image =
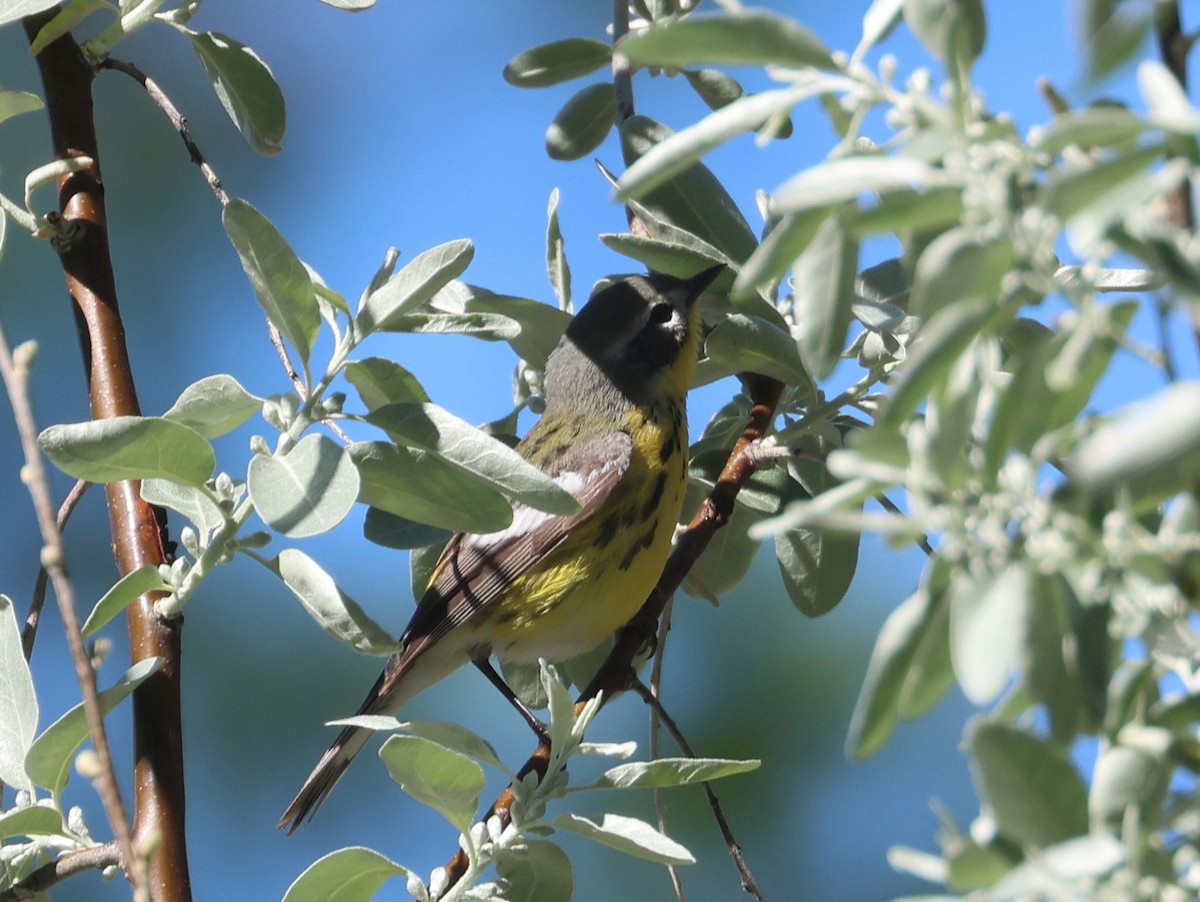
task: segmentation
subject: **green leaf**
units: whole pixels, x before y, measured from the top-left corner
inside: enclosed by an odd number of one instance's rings
[[[101,0],[71,0],[40,29],[29,45],[29,53],[33,56],[40,54],[48,45],[69,32],[93,13],[99,10],[110,8],[109,4]]]
[[[321,0],[324,4],[351,12],[360,12],[375,6],[376,0]]]
[[[39,445],[57,467],[75,478],[97,483],[157,477],[192,486],[202,486],[215,469],[215,454],[210,444],[196,431],[182,424],[161,418],[122,416],[71,424],[64,424],[48,427],[38,437]]]
[[[311,864],[289,887],[282,902],[366,902],[374,897],[381,886],[389,878],[409,873],[406,869],[372,850],[362,847],[346,847],[327,854]]]
[[[787,384],[802,388],[807,393],[815,396],[815,385],[805,369],[795,340],[784,328],[756,317],[739,314],[731,314],[720,321],[705,339],[705,351],[708,357],[725,366],[732,372],[751,372],[777,379]]]
[[[1007,237],[986,237],[975,227],[963,226],[943,232],[926,246],[917,261],[912,284],[909,309],[927,320],[943,308],[965,298],[980,297],[992,300],[1000,297],[1002,280],[1013,266],[1014,252],[1011,240]]]
[[[769,233],[746,261],[736,278],[731,292],[734,299],[743,299],[751,296],[759,289],[780,279],[818,235],[825,220],[834,212],[835,207],[809,209],[799,214],[785,216]]]
[[[439,541],[443,542],[449,538],[451,534],[448,530],[422,523],[416,522],[376,507],[369,507],[365,517],[363,529],[364,536],[367,540],[384,547],[402,550],[416,549]]]
[[[1021,656],[1021,668],[1024,682],[1033,698],[1045,706],[1049,716],[1052,736],[1059,742],[1069,744],[1079,731],[1083,713],[1083,688],[1068,656],[1074,645],[1072,631],[1072,605],[1076,604],[1066,579],[1059,573],[1044,574],[1034,573],[1031,582],[1031,597],[1026,607]]]
[[[394,781],[411,797],[435,810],[460,831],[465,832],[469,828],[477,809],[479,796],[485,785],[484,773],[476,762],[435,742],[416,736],[395,735],[386,740],[379,753]]]
[[[979,57],[983,49],[986,36],[986,20],[981,0],[905,0],[903,7],[904,17],[909,27],[931,55],[947,65],[959,61],[969,64]]]
[[[617,789],[638,788],[654,788],[692,785],[755,770],[762,765],[758,760],[683,758],[662,758],[647,762],[632,762],[616,766],[606,771],[597,782],[586,787],[577,788],[594,789],[613,788]]]
[[[980,795],[990,807],[1001,835],[1023,845],[1045,847],[1085,834],[1088,828],[1087,795],[1078,773],[1063,752],[1027,733],[1000,723],[981,721],[968,730],[967,745],[973,757],[972,768]]]
[[[640,196],[640,203],[657,218],[694,235],[721,251],[732,261],[745,261],[758,245],[755,236],[731,197],[709,169],[699,162],[695,162],[662,184]],[[670,138],[674,133],[664,125],[642,116],[632,116],[621,125],[622,153],[627,166],[631,166],[654,147]]]
[[[507,63],[503,71],[504,80],[515,86],[528,88],[554,85],[588,74],[608,65],[611,61],[612,47],[608,44],[597,40],[582,38],[571,38],[543,44],[519,54]]]
[[[465,270],[473,258],[474,250],[472,242],[467,239],[459,239],[438,246],[419,254],[363,300],[356,320],[363,337],[374,330],[392,331],[394,326],[404,315],[430,300],[436,293]]]
[[[22,113],[35,111],[41,109],[44,105],[40,97],[34,94],[26,92],[0,88],[0,123]],[[0,12],[0,17],[4,16]]]
[[[1141,174],[1164,155],[1164,148],[1158,145],[1140,148],[1102,160],[1084,168],[1066,170],[1050,178],[1041,189],[1040,206],[1065,221],[1100,203],[1129,180]]]
[[[1030,584],[1028,567],[1022,562],[1012,562],[997,573],[979,580],[962,572],[952,579],[950,587],[951,650],[955,673],[964,693],[972,703],[982,706],[992,702],[1010,681],[1020,662]]]
[[[172,587],[161,579],[157,566],[145,565],[126,574],[100,599],[87,618],[81,629],[82,634],[86,639],[122,612],[128,605],[141,596],[149,592],[172,591]]]
[[[681,865],[694,863],[695,859],[687,849],[659,832],[650,824],[634,818],[613,814],[603,814],[599,822],[568,812],[556,817],[548,823],[555,828],[582,836],[633,856],[664,865]]]
[[[561,312],[569,313],[572,309],[571,288],[571,275],[565,250],[565,243],[561,230],[558,213],[560,198],[559,188],[552,189],[548,202],[547,211],[546,252],[547,273]]]
[[[877,154],[863,154],[833,158],[803,171],[780,186],[772,195],[772,211],[778,214],[794,213],[841,204],[871,193],[886,194],[892,191],[920,188],[937,182],[940,178],[937,170],[925,163],[915,159]]]
[[[1118,835],[1131,807],[1138,812],[1138,820],[1149,829],[1156,828],[1164,798],[1171,780],[1172,765],[1169,759],[1146,748],[1133,745],[1118,744],[1102,749],[1094,768],[1088,803],[1093,829]],[[1163,730],[1164,746],[1169,745],[1171,733]]]
[[[895,189],[878,197],[876,205],[853,212],[846,218],[845,227],[850,234],[857,236],[892,232],[911,240],[911,236],[927,233],[937,233],[958,223],[964,211],[963,190],[959,185],[946,187],[933,187],[918,191]]]
[[[478,735],[464,727],[454,723],[438,721],[411,721],[398,724],[399,728],[412,735],[417,736],[495,768],[505,774],[511,776],[509,769],[503,764],[492,745]]]
[[[433,452],[445,461],[509,495],[512,499],[551,513],[570,514],[578,511],[578,504],[573,497],[539,469],[528,462],[513,449],[434,404],[400,404],[388,405],[371,412],[365,419],[386,432],[400,444]]]
[[[615,122],[616,110],[616,96],[613,84],[606,81],[584,87],[570,98],[558,112],[545,134],[545,144],[548,155],[555,160],[576,160],[589,154],[602,144]]]
[[[1094,106],[1089,108],[1068,110],[1058,114],[1047,126],[1031,134],[1030,144],[1033,149],[1042,153],[1057,154],[1070,146],[1077,146],[1086,149],[1124,144],[1135,139],[1150,127],[1149,123],[1125,107],[1109,106]]]
[[[945,621],[944,592],[937,587],[938,579],[926,577],[918,589],[889,615],[879,632],[869,662],[865,678],[852,717],[847,742],[847,753],[853,758],[862,760],[876,753],[889,738],[902,712],[902,701],[906,687],[918,672],[921,648],[931,636],[936,637]]]
[[[359,501],[407,519],[453,531],[485,533],[505,528],[512,522],[512,507],[500,491],[473,479],[458,468],[427,452],[380,442],[353,443],[348,449],[360,472]]]
[[[223,34],[215,32],[201,33],[186,31],[224,109],[250,146],[260,154],[271,156],[280,152],[286,121],[284,97],[269,68],[252,49]]]
[[[299,352],[303,360],[307,361],[320,327],[320,317],[312,280],[306,268],[277,229],[262,213],[241,199],[234,199],[225,206],[222,213],[223,224],[236,250],[259,303],[270,320]]]
[[[559,847],[550,842],[525,840],[518,845],[510,846],[496,859],[496,871],[502,883],[502,898],[507,902],[570,902],[574,887],[572,866],[568,857]]]
[[[794,305],[800,353],[808,371],[817,379],[823,379],[833,370],[845,346],[847,330],[852,317],[851,306],[855,298],[854,288],[859,254],[858,242],[846,233],[839,216],[835,215],[824,219],[816,234],[795,263],[792,283],[798,287]]]
[[[695,273],[698,268],[707,268],[715,262],[729,262],[727,258],[719,251],[699,241],[681,243],[674,241],[628,233],[604,233],[599,236],[606,247],[642,263],[648,270],[684,278]],[[731,273],[727,272],[717,278],[709,289],[715,293],[720,293],[722,281],[732,283]]]
[[[922,327],[919,340],[911,352],[900,380],[888,404],[879,419],[879,424],[885,428],[893,428],[899,425],[945,377],[967,346],[998,316],[994,302],[984,298],[971,298],[942,309]]]
[[[636,65],[681,68],[703,64],[718,64],[740,66],[777,65],[792,68],[811,66],[824,69],[835,69],[835,64],[829,51],[813,33],[793,19],[763,10],[744,10],[730,14],[700,14],[656,23],[648,29],[622,39],[616,48]]]
[[[860,538],[859,534],[819,530],[799,529],[777,534],[774,539],[776,559],[786,588],[793,602],[801,612],[810,617],[822,616],[832,610],[845,596],[856,570]]]
[[[496,294],[470,285],[471,297],[467,305],[469,309],[501,316],[518,327],[517,334],[504,338],[520,357],[538,369],[543,369],[550,354],[555,348],[570,321],[570,316],[566,311],[532,299]],[[556,292],[562,290],[569,306],[570,290],[570,275],[564,254]]]
[[[429,397],[414,375],[402,366],[386,358],[373,357],[362,360],[349,362],[342,371],[349,382],[355,386],[366,408],[372,410],[396,402],[408,402],[423,403],[428,401]]]
[[[873,0],[863,17],[862,38],[854,53],[854,59],[859,61],[865,53],[885,39],[894,29],[902,17],[903,0]]]
[[[206,438],[214,438],[227,433],[238,427],[261,408],[262,400],[246,391],[233,376],[220,374],[203,378],[185,388],[171,408],[163,414],[164,419],[173,420],[191,428]]]
[[[698,123],[656,144],[631,164],[618,183],[615,198],[620,201],[643,196],[693,165],[705,154],[743,132],[756,130],[778,113],[791,108],[804,95],[798,89],[787,89],[741,97],[707,116]]]
[[[12,837],[40,835],[61,836],[69,835],[64,827],[62,815],[52,808],[39,805],[32,805],[24,808],[11,810],[0,816],[0,839],[8,839]]]
[[[327,572],[311,558],[297,549],[285,549],[272,561],[272,568],[285,584],[296,596],[310,615],[325,632],[360,652],[375,655],[391,654],[399,649],[399,644],[366,613],[360,605],[342,591]]]
[[[719,110],[745,95],[744,89],[738,81],[720,70],[712,69],[701,69],[697,70],[687,70],[683,73],[689,84],[710,109]]]
[[[1158,476],[1163,477],[1163,484],[1154,486],[1162,493],[1175,494],[1171,486],[1187,487],[1200,471],[1200,420],[1195,414],[1200,407],[1200,381],[1174,382],[1149,398],[1128,406],[1105,421],[1083,440],[1067,460],[1066,470],[1072,482],[1086,490],[1097,491],[1122,483]]]
[[[340,523],[349,512],[358,496],[360,481],[356,466],[345,448],[323,435],[311,434],[303,437],[287,454],[280,456],[254,455],[247,470],[247,488],[257,513],[270,527],[292,538],[306,537],[331,530]]]
[[[72,762],[78,749],[88,737],[89,731],[83,704],[79,703],[65,713],[34,740],[25,758],[25,770],[34,783],[56,794],[60,792],[67,783]],[[99,694],[100,708],[105,715],[147,679],[159,670],[165,661],[162,657],[142,659],[129,668],[113,687]]]
[[[0,28],[21,19],[47,10],[55,6],[58,0],[6,0],[0,7]]]
[[[38,704],[30,670],[23,653],[21,637],[12,600],[0,593],[0,782],[21,789],[31,789],[31,775],[25,770],[25,762],[35,734],[38,720]]]
[[[1149,31],[1154,7],[1145,7],[1116,0],[1086,0],[1082,4],[1083,36],[1088,78],[1098,80],[1130,60],[1141,48]]]
[[[144,501],[178,512],[196,526],[202,536],[206,536],[226,522],[227,516],[207,492],[200,487],[183,485],[164,479],[142,479],[140,486],[140,492]]]

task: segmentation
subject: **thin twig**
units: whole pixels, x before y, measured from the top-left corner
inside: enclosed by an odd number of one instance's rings
[[[101,63],[101,67],[126,74],[141,84],[155,104],[163,111],[185,144],[191,160],[200,170],[217,199],[223,207],[231,201],[215,171],[205,158],[191,134],[185,117],[156,83],[134,64],[109,57]],[[305,395],[304,384],[290,358],[281,334],[269,318],[267,322],[269,338],[281,361],[288,377],[302,399]],[[341,429],[327,420],[326,425],[348,444],[350,440]]]
[[[219,178],[202,153],[190,133],[186,119],[156,83],[134,64],[109,57],[100,63],[101,68],[105,68],[125,74],[137,81],[145,90],[154,103],[164,112],[185,144],[191,160],[201,171],[210,188],[223,207],[229,203],[229,197],[223,187]]]
[[[900,508],[883,493],[880,493],[875,496],[876,501],[883,507],[891,513],[903,517],[904,515]],[[937,557],[937,554],[931,545],[926,534],[922,533],[914,541],[928,557],[932,559]]]
[[[25,624],[22,635],[22,648],[27,663],[31,658],[50,575],[43,564],[39,569],[29,609],[25,619]],[[64,531],[71,516],[79,502],[92,484],[79,479],[72,487],[59,508],[56,519],[56,524],[60,533]]]
[[[718,799],[709,781],[705,781],[700,784],[703,789],[742,882],[743,889],[760,902],[766,901],[745,861],[741,848],[734,836]],[[697,756],[673,719],[663,707],[660,700],[642,681],[635,679],[630,687],[656,712],[658,717],[686,756],[693,759]]]
[[[660,623],[659,634],[652,665],[650,687],[656,698],[660,696],[662,674],[664,667],[666,646],[670,630],[675,597],[671,597],[664,609]],[[652,761],[660,758],[660,706],[652,705],[648,707],[650,712],[649,735],[650,753]],[[666,794],[663,787],[655,787],[654,796],[659,831],[666,834]],[[678,902],[685,902],[681,878],[675,865],[671,864],[666,867]]]
[[[39,897],[55,885],[70,877],[88,870],[101,870],[122,864],[120,851],[115,843],[106,843],[68,854],[35,870],[0,895],[0,902],[19,902]]]
[[[21,475],[31,496],[43,543],[41,558],[54,589],[81,692],[90,735],[99,767],[99,774],[95,782],[122,858],[129,867],[126,872],[134,886],[135,899],[150,901],[144,876],[136,866],[129,821],[121,797],[115,774],[98,695],[96,675],[82,637],[78,620],[73,585],[66,572],[66,555],[57,521],[48,481],[37,440],[37,429],[29,400],[27,381],[31,354],[15,361],[0,322],[0,370],[12,408],[25,460]]]

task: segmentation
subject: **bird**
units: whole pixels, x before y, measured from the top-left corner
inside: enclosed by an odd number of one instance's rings
[[[623,276],[596,291],[569,324],[544,368],[544,413],[515,449],[575,498],[580,510],[570,514],[551,514],[514,501],[511,525],[490,533],[457,533],[448,541],[399,643],[357,714],[394,714],[412,697],[470,661],[499,683],[489,657],[508,662],[562,661],[589,651],[633,618],[656,584],[670,551],[685,492],[688,458],[686,395],[699,353],[701,331],[697,300],[726,267],[722,263],[685,278],[656,273]],[[322,756],[276,824],[291,833],[316,811],[372,734],[367,728],[346,726]]]

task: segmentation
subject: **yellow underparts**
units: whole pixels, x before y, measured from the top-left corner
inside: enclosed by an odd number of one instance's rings
[[[494,653],[508,661],[531,661],[541,657],[559,661],[588,651],[633,618],[657,582],[668,555],[684,497],[687,456],[686,424],[681,404],[663,405],[653,412],[630,410],[624,424],[634,443],[629,468],[609,498],[538,565],[512,585],[489,614]]]

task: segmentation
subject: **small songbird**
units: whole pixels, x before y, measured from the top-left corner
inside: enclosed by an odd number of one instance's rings
[[[453,535],[435,566],[429,585],[401,639],[402,651],[392,654],[358,714],[391,714],[421,691],[471,660],[485,666],[490,654],[510,663],[568,659],[592,649],[633,617],[657,582],[669,552],[684,497],[688,459],[686,395],[701,343],[696,300],[725,267],[718,265],[685,280],[659,274],[627,276],[597,292],[573,320],[545,366],[544,413],[516,450],[572,495],[581,507],[574,515],[554,515],[514,502],[512,525],[493,533]],[[371,735],[368,729],[346,726],[323,755],[277,824],[293,832],[322,802]]]

